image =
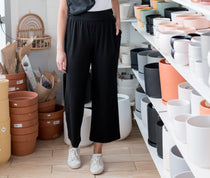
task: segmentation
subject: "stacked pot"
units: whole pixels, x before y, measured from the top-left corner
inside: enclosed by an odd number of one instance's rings
[[[24,91],[19,91],[17,92],[13,92],[9,94],[10,115],[11,119],[12,149],[12,154],[15,155],[20,156],[27,155],[33,153],[35,148],[37,136],[38,136],[38,94],[34,92]]]
[[[39,139],[46,140],[54,139],[59,137],[61,134],[62,129],[63,125],[63,120],[64,106],[62,105],[56,104],[56,98],[55,98],[52,100],[40,103],[39,104],[38,110],[39,112]]]
[[[8,93],[9,81],[5,79],[0,79],[0,111],[1,115],[0,120],[0,165],[7,162],[9,160],[11,153],[11,144],[10,125],[9,108]]]
[[[22,73],[8,74],[4,74],[0,75],[0,78],[8,79],[9,81],[9,87],[8,91],[10,92],[17,91],[26,91],[27,89],[27,81],[25,72],[20,72]]]

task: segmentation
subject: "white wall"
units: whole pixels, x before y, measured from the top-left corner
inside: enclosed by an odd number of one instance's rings
[[[40,16],[42,19],[44,23],[45,27],[45,33],[52,36],[52,45],[50,49],[43,50],[39,50],[31,51],[30,56],[30,60],[33,68],[35,69],[39,67],[40,67],[42,71],[48,70],[49,71],[56,70],[56,71],[59,75],[59,76],[62,80],[62,73],[57,70],[56,63],[56,31],[57,19],[57,15],[59,4],[59,0],[10,0],[11,8],[11,32],[13,37],[16,37],[16,30],[19,19],[23,16],[28,13],[34,13]],[[57,96],[58,103],[61,103],[61,99],[63,95],[62,90],[63,92],[62,86],[61,84]]]

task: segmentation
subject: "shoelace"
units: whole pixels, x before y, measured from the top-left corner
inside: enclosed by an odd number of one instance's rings
[[[94,168],[98,168],[96,167],[101,166],[101,158],[99,157],[94,157],[92,160],[92,165]]]
[[[69,152],[70,160],[75,161],[73,160],[78,160],[79,158],[79,156],[76,149],[74,149]]]

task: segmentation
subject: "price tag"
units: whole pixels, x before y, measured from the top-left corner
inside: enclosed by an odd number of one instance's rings
[[[53,124],[56,125],[60,124],[60,120],[56,121],[54,121]]]
[[[23,84],[23,80],[20,80],[16,82],[18,84],[16,85]]]
[[[23,127],[22,124],[14,124],[14,128],[22,128]]]

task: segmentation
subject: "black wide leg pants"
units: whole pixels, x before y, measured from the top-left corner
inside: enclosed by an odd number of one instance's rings
[[[91,141],[103,143],[110,142],[120,138],[118,109],[117,90],[117,71],[121,33],[117,36],[116,34],[115,19],[111,10],[104,10],[106,11],[90,12],[75,16],[70,15],[67,22],[65,47],[67,58],[67,71],[66,78],[65,99],[66,117],[69,137],[73,147],[78,147],[81,140],[80,133],[83,115],[86,85],[90,66],[92,67],[92,117],[90,139]]]

